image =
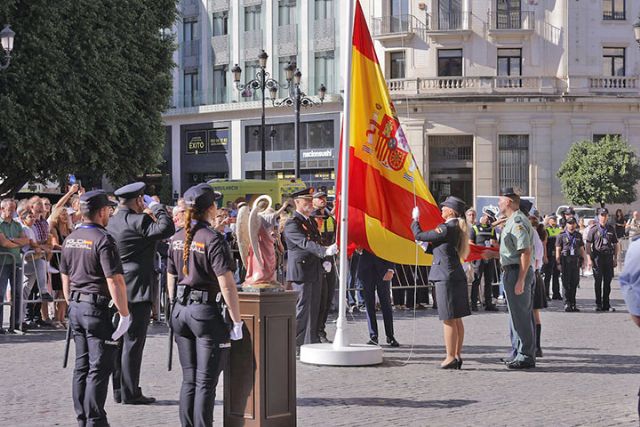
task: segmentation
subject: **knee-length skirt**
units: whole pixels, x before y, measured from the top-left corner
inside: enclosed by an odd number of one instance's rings
[[[437,306],[440,320],[447,320],[464,317],[471,314],[469,303],[469,299],[466,281],[454,280],[448,280],[446,281],[435,281]]]

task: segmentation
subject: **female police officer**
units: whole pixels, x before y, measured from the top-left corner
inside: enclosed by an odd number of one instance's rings
[[[234,262],[224,236],[211,228],[217,212],[215,201],[221,197],[220,193],[214,192],[207,184],[200,184],[188,189],[183,196],[187,205],[185,216],[185,226],[172,237],[169,252],[168,268],[170,289],[177,278],[178,282],[171,319],[183,372],[183,380],[180,395],[179,415],[182,426],[212,426],[215,391],[219,376],[227,360],[230,346],[230,339],[237,340],[242,338],[242,323],[240,316],[237,291],[233,277]],[[221,308],[224,301],[234,324],[231,328],[226,324]]]

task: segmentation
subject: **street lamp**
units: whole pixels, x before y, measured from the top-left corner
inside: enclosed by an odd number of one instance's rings
[[[14,40],[15,36],[15,32],[11,30],[10,26],[7,24],[0,33],[0,41],[2,48],[4,52],[4,58],[0,58],[0,70],[6,69],[9,65],[11,57],[11,53],[13,49]]]
[[[320,102],[316,102],[305,94],[300,88],[302,76],[301,70],[297,69],[296,64],[290,62],[285,69],[287,84],[284,88],[289,90],[289,95],[282,100],[277,102],[273,101],[275,106],[293,106],[295,113],[294,135],[295,139],[295,179],[300,178],[300,106],[308,107],[318,105],[323,103],[327,89],[322,83],[318,91],[318,97]]]
[[[640,14],[634,23],[633,26],[634,35],[635,39],[640,46]]]
[[[261,91],[262,97],[262,107],[260,135],[261,145],[261,179],[266,180],[266,161],[265,138],[265,114],[266,116],[265,103],[266,99],[265,92],[269,90],[269,96],[272,102],[277,98],[277,93],[279,85],[277,81],[271,78],[269,73],[265,70],[269,56],[263,49],[258,56],[258,61],[260,69],[256,74],[255,78],[245,84],[240,84],[242,70],[237,63],[231,70],[233,74],[234,84],[237,90],[242,91],[246,89],[254,91]]]

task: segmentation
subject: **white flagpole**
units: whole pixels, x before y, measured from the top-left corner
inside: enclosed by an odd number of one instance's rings
[[[339,249],[339,306],[336,332],[333,343],[334,348],[349,346],[349,342],[344,330],[346,322],[347,282],[349,267],[347,255],[348,238],[349,162],[349,157],[351,118],[351,83],[353,45],[354,7],[355,0],[344,1],[348,25],[342,45],[347,51],[344,72],[345,79],[344,92],[341,163],[341,189],[339,230],[340,234]]]

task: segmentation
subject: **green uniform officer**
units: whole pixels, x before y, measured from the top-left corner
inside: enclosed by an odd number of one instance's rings
[[[520,198],[512,188],[506,188],[501,191],[499,203],[500,212],[508,218],[501,233],[500,242],[500,261],[504,272],[503,277],[503,283],[507,299],[507,303],[511,319],[510,323],[513,349],[513,359],[506,364],[509,369],[526,369],[535,367],[535,357],[536,345],[532,298],[532,288],[534,281],[534,276],[532,267],[534,254],[533,247],[534,231],[527,216],[519,210]]]

